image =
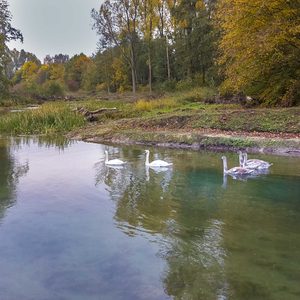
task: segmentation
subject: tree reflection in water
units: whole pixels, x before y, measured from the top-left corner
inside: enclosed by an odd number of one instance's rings
[[[15,191],[20,177],[25,176],[29,169],[29,165],[28,161],[24,162],[19,162],[13,155],[11,149],[13,145],[13,140],[4,140],[0,139],[0,219],[4,216],[6,209],[14,205],[15,201]]]
[[[162,280],[166,294],[177,299],[226,299],[227,285],[225,273],[225,260],[226,252],[222,246],[223,240],[222,229],[224,223],[217,218],[218,206],[216,199],[222,190],[220,178],[213,171],[199,172],[195,169],[184,175],[180,171],[145,168],[144,161],[135,161],[120,169],[107,168],[100,162],[96,167],[96,184],[104,183],[108,188],[111,198],[116,204],[115,218],[117,227],[129,236],[142,236],[152,242],[159,244],[160,251],[156,254],[163,258],[166,263],[166,267]]]

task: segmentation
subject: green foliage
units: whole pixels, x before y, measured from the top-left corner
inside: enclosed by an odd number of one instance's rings
[[[195,84],[191,78],[186,78],[188,79],[181,80],[176,83],[176,90],[181,91],[187,90],[192,88]]]
[[[66,83],[70,91],[76,91],[83,87],[84,79],[84,75],[88,68],[88,66],[91,62],[90,58],[89,58],[85,55],[81,53],[80,55],[76,55],[70,59],[66,65],[65,73],[65,77]]]
[[[55,81],[49,81],[45,83],[43,87],[44,88],[44,92],[46,96],[57,96],[55,97],[63,96],[64,94],[64,89],[62,85],[59,82]]]
[[[11,22],[12,18],[11,14],[9,10],[9,6],[6,0],[0,0],[0,98],[5,97],[8,93],[8,86],[9,84],[7,71],[7,67],[9,60],[8,54],[9,52],[6,43],[12,40],[19,40],[23,41],[23,37],[20,31],[11,26]]]

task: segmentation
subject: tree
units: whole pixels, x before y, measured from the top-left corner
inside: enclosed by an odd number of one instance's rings
[[[8,82],[6,74],[6,66],[8,62],[8,49],[6,43],[12,40],[19,40],[23,41],[23,37],[20,31],[11,26],[11,21],[12,17],[9,10],[9,6],[6,0],[0,0],[0,97],[6,93],[8,88]]]
[[[273,104],[291,105],[296,104],[300,97],[300,1],[274,0],[265,1],[261,0],[220,0],[217,9],[217,19],[222,35],[219,47],[221,54],[219,62],[223,67],[225,79],[223,86],[224,91],[243,92],[251,96],[257,97],[267,104]]]
[[[10,80],[15,74],[26,62],[31,61],[35,63],[36,65],[40,66],[41,64],[40,60],[36,57],[33,53],[27,52],[24,50],[19,51],[15,49],[11,50],[8,50],[8,62],[6,66],[6,75]]]
[[[66,83],[68,87],[71,91],[76,91],[82,87],[84,75],[87,69],[89,64],[91,63],[91,59],[82,53],[80,55],[76,55],[72,57],[66,65],[65,72],[65,77]]]
[[[145,41],[146,41],[148,50],[148,57],[147,61],[149,73],[148,74],[149,90],[151,94],[152,90],[152,45],[153,33],[155,29],[157,26],[158,17],[156,13],[155,6],[156,8],[157,4],[155,0],[141,0],[140,10],[139,12],[141,20],[140,24],[141,24],[140,28],[143,33]]]
[[[22,75],[22,79],[27,82],[33,80],[33,77],[37,74],[39,67],[35,62],[29,61],[22,66],[20,70]]]
[[[213,27],[209,16],[209,12],[205,1],[201,0],[180,0],[172,7],[172,14],[175,24],[175,44],[177,77],[180,78],[193,78],[196,74],[200,73],[202,78],[202,83],[205,84],[208,71],[213,66],[213,57],[214,51],[213,47],[214,41]]]
[[[136,50],[138,39],[137,25],[138,19],[138,10],[140,2],[139,0],[106,0],[101,6],[99,12],[92,10],[92,17],[94,20],[94,29],[96,29],[100,39],[100,46],[102,50],[115,47],[119,47],[121,49],[123,57],[129,65],[131,70],[132,90],[135,94],[137,86]]]

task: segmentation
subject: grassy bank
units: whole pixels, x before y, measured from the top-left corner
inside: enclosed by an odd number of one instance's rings
[[[75,128],[81,127],[86,123],[82,116],[75,114],[70,109],[69,105],[65,103],[47,103],[35,110],[29,110],[21,112],[6,113],[0,117],[0,133],[12,135],[41,134],[51,135],[52,134],[66,133]]]
[[[247,109],[238,104],[207,104],[204,99],[213,94],[212,90],[195,89],[189,92],[172,94],[154,98],[148,98],[144,95],[135,96],[122,95],[105,98],[97,97],[67,102],[52,102],[42,105],[39,109],[17,113],[11,113],[0,116],[0,133],[17,135],[24,134],[67,134],[69,137],[101,142],[139,143],[192,148],[218,148],[235,149],[239,148],[266,149],[270,152],[280,149],[299,150],[300,118],[300,108],[257,108]],[[117,111],[109,112],[99,115],[98,120],[92,123],[86,122],[82,116],[73,111],[80,106],[90,111],[99,109],[116,107]]]

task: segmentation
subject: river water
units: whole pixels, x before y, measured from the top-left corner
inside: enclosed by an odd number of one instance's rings
[[[150,148],[150,158],[164,159],[175,164],[168,170],[146,169],[144,148],[136,146],[120,147],[80,142],[48,141],[32,138],[28,139],[0,139],[0,300],[51,300],[70,299],[74,300],[193,299],[217,300],[234,299],[300,299],[300,158],[254,155],[273,163],[269,173],[241,180],[223,177],[221,156],[225,153],[201,152]],[[104,150],[108,150],[111,157],[126,160],[128,164],[123,168],[109,168],[104,165]],[[238,164],[238,159],[236,154],[226,153],[230,167]]]

